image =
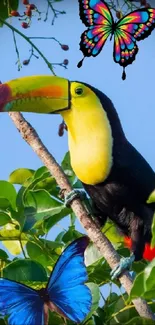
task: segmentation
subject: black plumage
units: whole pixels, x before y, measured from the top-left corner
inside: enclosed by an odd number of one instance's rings
[[[152,220],[155,209],[155,204],[147,204],[146,201],[155,188],[155,174],[150,166],[142,156],[130,143],[126,138],[117,113],[111,101],[107,96],[97,89],[89,85],[84,83],[88,87],[92,89],[99,98],[106,113],[111,126],[113,139],[113,164],[109,176],[104,182],[96,185],[92,185],[82,184],[92,199],[95,208],[94,213],[99,220],[101,225],[104,225],[108,217],[114,222],[124,235],[130,237],[132,241],[132,250],[135,255],[135,260],[139,260],[142,258],[145,244],[146,243],[151,241],[151,230]]]

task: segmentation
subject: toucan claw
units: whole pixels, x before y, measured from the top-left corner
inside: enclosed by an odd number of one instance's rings
[[[65,195],[64,200],[65,198],[64,205],[67,207],[69,207],[73,200],[77,198],[77,199],[81,199],[83,202],[83,203],[88,215],[91,215],[92,213],[91,205],[90,204],[86,194],[85,191],[77,190],[78,189],[73,189],[72,191]]]
[[[64,205],[67,207],[69,207],[73,200],[75,199],[79,199],[80,197],[80,191],[76,190],[73,189],[72,191],[65,195],[64,200],[65,198],[64,203]]]
[[[119,277],[121,274],[127,270],[130,270],[130,268],[135,259],[135,257],[133,253],[130,257],[122,258],[121,259],[119,264],[111,271],[110,276],[111,274],[111,279],[114,280],[114,279]]]

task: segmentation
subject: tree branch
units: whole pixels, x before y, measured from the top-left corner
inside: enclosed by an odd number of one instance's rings
[[[55,178],[58,185],[63,190],[65,194],[69,193],[72,189],[70,184],[64,173],[58,164],[55,159],[49,152],[42,142],[37,133],[30,124],[24,118],[20,113],[16,112],[10,112],[9,114],[12,120],[24,139],[31,147],[51,173]],[[109,241],[106,236],[101,233],[100,229],[90,217],[88,217],[87,213],[79,199],[75,199],[71,204],[72,209],[89,236],[92,241],[96,246],[108,263],[112,269],[118,264],[120,260],[119,256]],[[143,299],[139,298],[132,301],[136,309],[140,316],[146,318],[155,320],[155,316],[147,304]],[[126,271],[119,279],[128,294],[129,294],[132,287],[132,280],[130,274]]]

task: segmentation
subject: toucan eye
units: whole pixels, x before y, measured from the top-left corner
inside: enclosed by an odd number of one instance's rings
[[[83,89],[80,87],[78,87],[75,89],[75,93],[78,95],[82,95],[83,93]]]

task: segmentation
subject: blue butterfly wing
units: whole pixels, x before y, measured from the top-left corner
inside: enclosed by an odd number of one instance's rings
[[[84,284],[88,279],[85,265],[84,264],[84,252],[89,242],[88,237],[83,237],[76,240],[68,246],[58,260],[50,278],[47,288],[50,300],[66,317],[75,322],[82,322],[91,309],[91,305],[92,299],[91,293],[88,287]]]
[[[44,320],[43,308],[44,302],[40,297],[38,292],[26,286],[16,282],[7,279],[1,278],[0,281],[0,312],[3,316],[5,315],[9,315],[8,320],[8,325],[44,325]]]

